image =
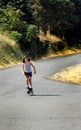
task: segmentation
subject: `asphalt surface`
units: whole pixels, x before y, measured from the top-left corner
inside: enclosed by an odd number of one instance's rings
[[[76,55],[54,58],[47,60],[43,60],[37,61],[34,63],[37,69],[37,75],[33,77],[33,84],[35,96],[28,96],[26,93],[25,84],[25,80],[21,73],[21,66],[18,66],[0,70],[0,130],[81,130],[81,86],[77,85],[64,83],[55,81],[53,81],[46,79],[46,76],[58,71],[64,68],[81,63],[81,54],[76,54]]]

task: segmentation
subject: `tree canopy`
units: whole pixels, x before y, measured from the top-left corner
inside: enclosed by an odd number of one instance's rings
[[[32,0],[30,0],[31,2],[32,7],[31,5],[32,9],[33,7],[33,13],[35,17],[36,22],[37,20],[37,25],[42,27],[43,31],[45,32],[50,28],[51,33],[54,34],[55,34],[61,37],[61,38],[65,38],[67,40],[72,40],[70,41],[74,40],[75,42],[77,38],[78,40],[77,42],[81,41],[78,39],[80,39],[81,31],[80,27],[81,23],[81,0],[33,0],[33,3]]]
[[[4,0],[0,0],[0,22],[1,30],[7,31],[11,32],[12,35],[18,37],[18,40],[21,45],[24,48],[30,47],[30,43],[29,42],[33,43],[34,39],[36,40],[38,36],[38,29],[42,28],[42,30],[43,30],[45,34],[49,28],[50,29],[50,33],[54,34],[62,38],[62,40],[67,40],[65,41],[71,45],[74,45],[76,42],[77,44],[81,43],[81,4],[81,0]],[[34,34],[35,32],[36,34],[35,36]],[[32,36],[33,33],[33,37]]]

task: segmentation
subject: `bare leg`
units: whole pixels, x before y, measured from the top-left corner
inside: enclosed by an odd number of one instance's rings
[[[30,94],[29,85],[29,78],[30,77],[26,76],[26,84],[27,94]]]
[[[32,77],[30,75],[29,79],[30,89],[31,94],[33,94],[32,82]]]
[[[29,79],[26,75],[26,85],[29,86]]]
[[[31,87],[32,85],[32,77],[29,77],[29,81]]]

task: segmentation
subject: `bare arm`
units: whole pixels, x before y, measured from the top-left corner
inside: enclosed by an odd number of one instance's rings
[[[34,74],[36,74],[36,69],[32,62],[30,62],[31,65],[34,70]]]
[[[24,64],[22,64],[22,73],[24,76]]]

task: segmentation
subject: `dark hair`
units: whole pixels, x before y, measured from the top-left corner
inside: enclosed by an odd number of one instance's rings
[[[25,63],[25,58],[27,58],[29,62],[30,60],[27,55],[23,57],[23,63]]]

